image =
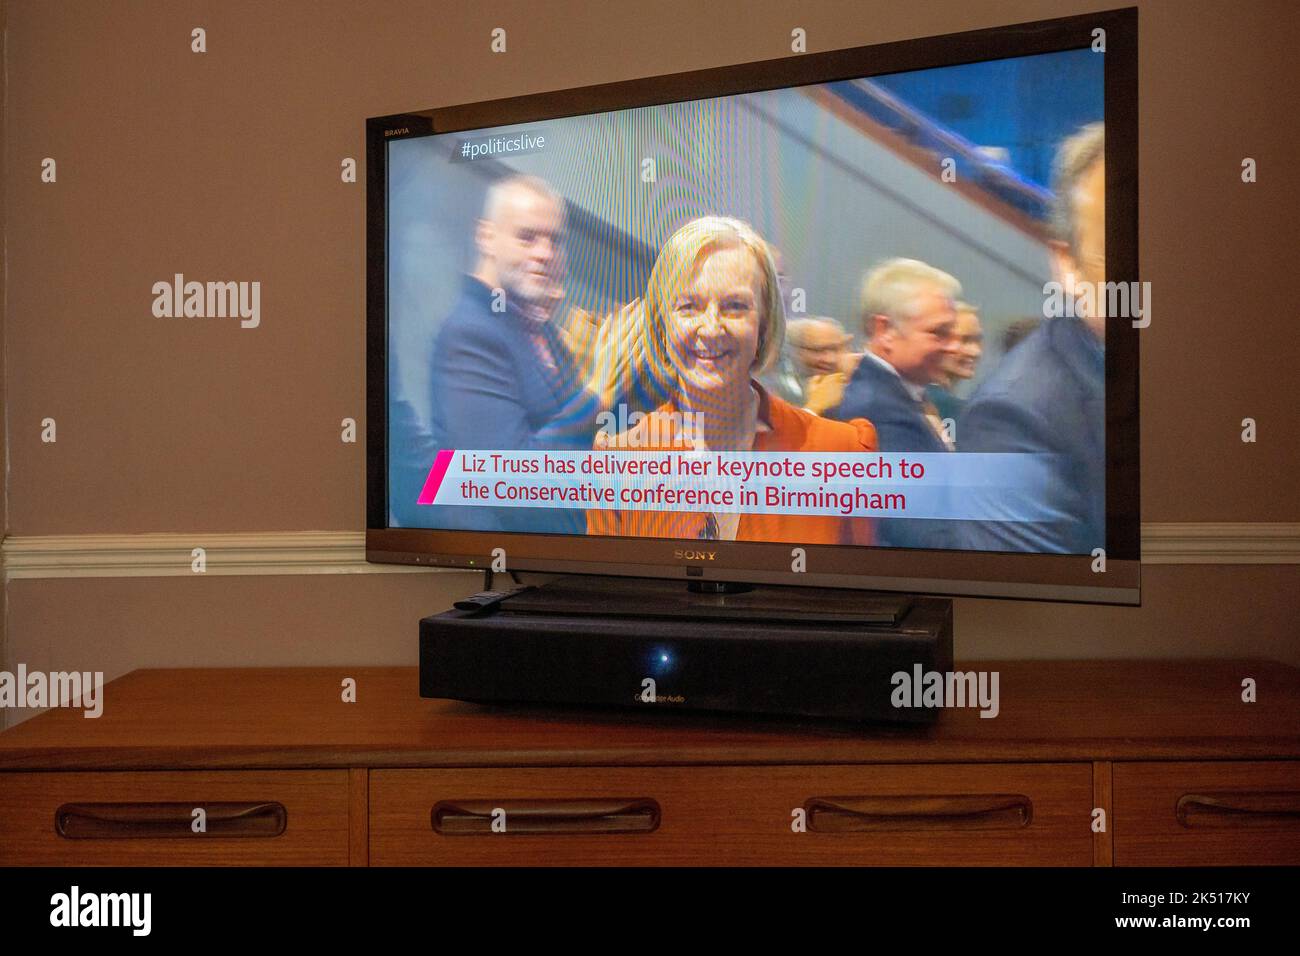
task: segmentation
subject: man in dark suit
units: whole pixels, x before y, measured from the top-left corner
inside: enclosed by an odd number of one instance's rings
[[[946,380],[945,365],[958,350],[954,304],[961,287],[954,277],[922,262],[910,259],[892,259],[870,270],[863,283],[860,311],[869,343],[837,407],[825,415],[841,420],[865,417],[875,426],[881,452],[947,453],[950,449],[944,440],[932,405],[925,399],[925,388],[933,382]],[[941,519],[889,519],[878,521],[878,542],[887,547],[945,548],[951,546],[950,523]]]
[[[565,207],[563,199],[537,177],[511,176],[491,186],[476,232],[477,264],[472,274],[464,277],[460,297],[443,323],[433,348],[431,446],[444,449],[583,450],[591,448],[597,415],[610,400],[584,373],[552,317],[563,296]],[[420,509],[420,523],[439,528],[581,534],[585,532],[584,510],[436,505]]]
[[[1085,314],[1050,318],[1014,348],[971,399],[957,428],[958,444],[963,452],[1013,452],[1042,454],[1039,461],[1046,470],[1045,519],[1032,522],[963,522],[961,536],[964,546],[975,550],[1083,554],[1105,547],[1105,319],[1097,296],[1080,296],[1079,305],[1094,304]],[[1081,282],[1104,283],[1104,127],[1097,122],[1066,140],[1058,151],[1054,178],[1056,239],[1051,244],[1054,275],[1067,295],[1074,296]]]

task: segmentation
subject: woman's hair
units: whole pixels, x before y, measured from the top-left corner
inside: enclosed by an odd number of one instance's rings
[[[784,337],[785,317],[773,255],[767,243],[749,224],[735,218],[706,216],[687,222],[668,239],[658,254],[649,279],[645,301],[646,349],[653,373],[662,385],[672,387],[664,378],[671,377],[672,362],[667,323],[677,292],[694,277],[706,256],[718,250],[741,246],[752,253],[759,268],[759,329],[756,359],[751,374],[756,375],[767,369],[780,353]]]

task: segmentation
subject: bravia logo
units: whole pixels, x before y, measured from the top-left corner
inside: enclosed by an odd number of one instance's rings
[[[384,135],[388,137],[396,135],[400,135],[410,133],[409,128],[403,127],[404,128],[389,129],[385,131]]]
[[[687,549],[674,549],[674,555],[675,559],[682,560],[705,561],[713,561],[716,557],[717,552]]]

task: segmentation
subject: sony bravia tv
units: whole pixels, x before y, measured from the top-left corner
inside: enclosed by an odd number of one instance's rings
[[[1137,12],[1125,10],[847,50],[796,52],[765,62],[387,116],[368,121],[368,558],[467,569],[505,562],[510,569],[1123,603],[1139,600],[1138,335],[1150,318],[1151,297],[1137,277]]]

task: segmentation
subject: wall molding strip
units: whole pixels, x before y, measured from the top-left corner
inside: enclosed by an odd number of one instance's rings
[[[0,566],[5,580],[80,577],[148,577],[192,575],[193,549],[204,548],[207,575],[273,575],[386,573],[445,573],[450,570],[366,563],[363,531],[291,531],[287,532],[102,534],[98,535],[11,535],[0,541]],[[1300,564],[1300,522],[1288,523],[1154,523],[1142,525],[1143,564]]]

